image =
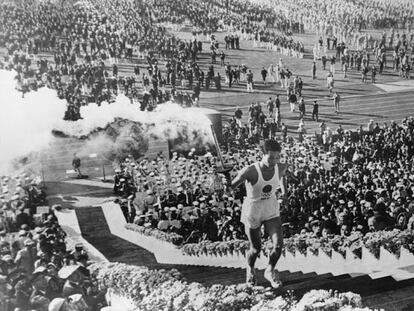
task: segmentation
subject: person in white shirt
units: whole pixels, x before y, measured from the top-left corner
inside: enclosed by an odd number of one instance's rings
[[[263,156],[262,160],[251,165],[240,171],[236,177],[231,183],[231,188],[235,189],[243,183],[246,185],[246,197],[242,209],[241,219],[245,226],[245,230],[250,243],[250,249],[247,254],[246,282],[252,284],[256,284],[255,262],[261,251],[261,226],[264,225],[264,229],[271,238],[273,245],[269,255],[268,265],[264,274],[265,279],[268,280],[273,288],[280,288],[282,285],[278,272],[274,269],[280,257],[283,245],[283,237],[279,203],[277,196],[277,192],[280,187],[283,195],[285,192],[284,177],[287,169],[287,165],[280,162],[282,148],[278,142],[274,140],[265,140],[263,148]]]

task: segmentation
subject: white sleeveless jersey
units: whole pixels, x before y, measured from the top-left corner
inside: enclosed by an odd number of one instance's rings
[[[278,166],[277,163],[274,168],[275,171],[273,176],[270,180],[266,181],[264,179],[260,168],[259,163],[254,163],[253,165],[257,171],[258,175],[258,181],[253,185],[247,181],[245,182],[246,190],[246,200],[252,202],[259,202],[265,200],[269,200],[271,199],[276,200],[276,191],[280,185]]]

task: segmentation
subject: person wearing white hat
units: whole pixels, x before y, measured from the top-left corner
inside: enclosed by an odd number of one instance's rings
[[[73,294],[66,298],[56,298],[52,300],[49,304],[48,309],[48,311],[68,311],[72,310],[81,311],[86,311],[90,309],[87,304],[82,295],[78,294]]]
[[[36,244],[33,240],[26,238],[24,241],[24,248],[18,251],[17,253],[14,261],[17,267],[20,267],[24,269],[28,275],[33,273],[34,269],[34,264],[36,260]]]
[[[83,286],[84,280],[84,276],[80,269],[82,266],[75,264],[77,265],[71,265],[62,267],[58,272],[58,276],[65,281],[62,291],[62,296],[67,297],[71,295],[78,294],[84,295],[85,294]]]
[[[47,269],[42,266],[36,269],[33,273],[31,279],[31,283],[34,290],[32,291],[31,295],[31,299],[30,299],[32,306],[39,310],[44,310],[44,308],[48,306],[50,301],[47,294],[46,294],[48,287]]]
[[[273,246],[269,255],[268,265],[265,271],[264,276],[270,283],[273,288],[278,288],[283,286],[275,267],[281,255],[283,244],[283,237],[279,203],[276,196],[276,193],[280,187],[284,195],[285,191],[284,178],[288,165],[280,163],[280,155],[282,148],[278,142],[274,140],[265,140],[263,147],[263,157],[261,161],[255,163],[240,171],[236,177],[231,183],[231,188],[235,189],[245,182],[246,190],[246,198],[243,205],[241,219],[245,226],[246,233],[248,237],[250,245],[250,249],[247,254],[247,260],[246,279],[247,283],[256,284],[255,262],[261,250],[261,226],[264,225],[264,229],[271,238]]]
[[[65,303],[65,299],[63,298],[54,298],[50,303],[48,307],[48,311],[61,311],[63,310],[63,306]]]

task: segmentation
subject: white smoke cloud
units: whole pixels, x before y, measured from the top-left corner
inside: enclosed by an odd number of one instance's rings
[[[177,104],[170,102],[159,105],[155,110],[151,112],[139,110],[139,105],[135,104],[131,104],[130,100],[124,95],[119,95],[114,103],[110,103],[104,102],[99,106],[93,103],[82,107],[80,113],[83,118],[75,122],[67,122],[63,120],[54,128],[68,135],[78,137],[86,136],[95,129],[104,127],[118,118],[129,120],[140,123],[145,127],[148,134],[165,139],[174,139],[183,135],[184,131],[193,133],[199,140],[200,138],[205,142],[212,142],[210,121],[202,109],[194,108],[183,108]],[[189,143],[191,143],[191,137],[187,137],[190,139]]]
[[[65,101],[58,98],[55,91],[47,88],[42,88],[37,92],[33,92],[27,93],[23,99],[21,93],[16,88],[16,73],[13,71],[0,70],[0,174],[8,172],[13,168],[10,167],[12,160],[16,157],[23,156],[31,152],[37,151],[47,146],[52,137],[51,132],[58,120],[62,118],[66,109],[66,105]]]
[[[81,108],[82,119],[75,121],[64,121],[63,117],[66,109],[66,101],[58,98],[56,91],[44,87],[35,92],[26,93],[25,98],[16,89],[15,72],[0,70],[0,89],[1,93],[0,108],[0,174],[5,173],[14,159],[47,147],[53,136],[51,131],[56,130],[73,137],[78,137],[86,136],[100,128],[104,128],[117,119],[125,119],[140,123],[143,129],[143,135],[165,140],[179,139],[188,146],[213,143],[211,132],[210,121],[202,109],[194,108],[184,108],[174,103],[167,103],[160,105],[152,112],[140,112],[138,104],[131,104],[130,100],[124,95],[119,95],[114,103],[102,103],[100,107],[93,103]],[[92,136],[86,144],[100,149],[105,148],[107,140],[100,136]],[[99,139],[99,141],[91,141],[91,139]]]

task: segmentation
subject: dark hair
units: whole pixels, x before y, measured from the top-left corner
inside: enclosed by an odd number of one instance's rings
[[[274,151],[279,152],[283,149],[282,148],[279,143],[275,140],[265,140],[263,145],[262,148],[264,154],[266,154],[270,151]]]

